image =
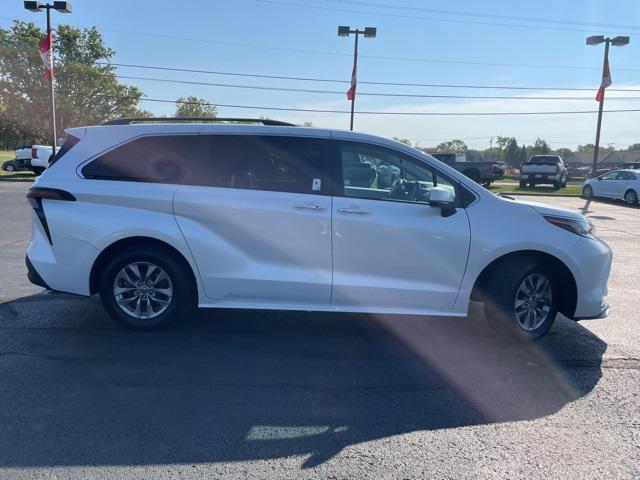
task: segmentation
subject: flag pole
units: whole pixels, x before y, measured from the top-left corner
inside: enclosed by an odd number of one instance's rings
[[[55,96],[54,74],[53,65],[54,61],[53,56],[53,45],[50,16],[50,11],[53,6],[46,4],[47,28],[47,35],[50,40],[51,71],[48,76],[49,78],[51,103],[52,123],[52,136],[53,134],[52,153],[54,157],[56,153],[57,140],[56,119]]]
[[[594,151],[593,160],[592,172],[592,176],[595,176],[597,169],[599,149],[601,129],[602,116],[603,112],[604,98],[604,94],[601,102],[599,102],[599,108],[598,113],[596,134]],[[605,50],[603,64],[603,76],[606,67],[608,64],[608,55],[609,51],[610,39],[606,37],[605,44]]]
[[[355,34],[354,55],[354,60],[353,71],[357,73],[357,61],[358,45],[358,41],[359,33],[357,29]],[[355,90],[351,100],[350,124],[350,130],[353,131],[354,117],[355,95]]]

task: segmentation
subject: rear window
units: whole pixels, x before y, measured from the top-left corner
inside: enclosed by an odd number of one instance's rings
[[[68,135],[65,140],[63,145],[53,157],[49,163],[49,168],[53,165],[58,161],[70,150],[81,140],[73,135]]]
[[[542,164],[555,165],[561,162],[560,158],[556,157],[542,156],[532,156],[528,163],[535,164]]]
[[[208,185],[219,187],[320,194],[330,192],[326,173],[330,171],[329,141],[323,139],[300,137],[244,135],[216,135],[212,137],[211,170]]]
[[[170,136],[153,136],[141,137],[116,148],[102,155],[84,167],[81,172],[85,178],[159,183],[194,184],[201,184],[208,167],[208,139],[194,135],[172,135]]]

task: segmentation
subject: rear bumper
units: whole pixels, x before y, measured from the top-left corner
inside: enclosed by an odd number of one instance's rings
[[[30,282],[35,285],[40,286],[47,289],[51,289],[50,288],[37,271],[29,259],[28,255],[25,255],[25,261],[27,268],[27,277]]]

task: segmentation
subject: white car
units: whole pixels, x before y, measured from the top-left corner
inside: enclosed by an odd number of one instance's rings
[[[640,192],[640,171],[632,169],[620,169],[607,172],[596,177],[588,179],[584,183],[582,191],[585,198],[600,197],[605,197],[614,199],[623,200],[629,205],[637,205]]]
[[[484,301],[486,317],[499,326],[533,338],[545,334],[559,312],[572,319],[601,318],[608,314],[607,283],[612,257],[609,247],[594,235],[592,224],[579,213],[496,196],[454,169],[417,150],[394,141],[361,133],[297,127],[263,119],[254,124],[167,122],[117,122],[101,126],[70,129],[61,153],[26,194],[34,210],[32,239],[26,256],[30,281],[53,290],[81,295],[99,294],[106,310],[118,322],[132,329],[151,330],[185,317],[194,308],[244,308],[409,314],[466,317],[471,299]],[[354,157],[399,169],[399,178],[390,185],[352,185],[343,174]]]

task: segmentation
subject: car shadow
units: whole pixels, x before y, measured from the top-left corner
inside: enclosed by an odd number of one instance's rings
[[[95,299],[39,294],[0,305],[1,350],[0,355],[0,417],[0,464],[4,467],[115,465],[222,462],[302,456],[300,468],[310,468],[323,463],[348,446],[410,432],[535,419],[549,415],[589,393],[601,377],[600,365],[606,344],[579,324],[560,317],[547,336],[537,343],[513,340],[495,334],[473,320],[396,316],[260,311],[205,311],[172,330],[150,334],[132,333],[112,325]]]

